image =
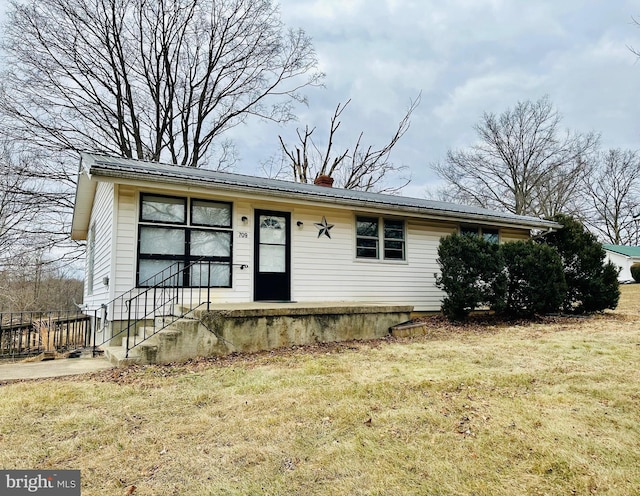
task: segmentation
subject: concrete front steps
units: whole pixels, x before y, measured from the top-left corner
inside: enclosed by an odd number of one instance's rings
[[[129,337],[129,354],[127,358],[125,345],[103,347],[105,357],[116,366],[124,366],[134,364],[146,364],[180,362],[199,356],[206,356],[219,353],[218,338],[204,326],[197,317],[197,311],[193,317],[156,317],[154,326],[140,326],[137,330],[137,335]],[[166,318],[173,322],[163,329],[166,324]],[[123,342],[127,339],[125,335]]]

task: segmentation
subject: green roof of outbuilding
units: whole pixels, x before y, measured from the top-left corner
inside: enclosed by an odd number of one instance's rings
[[[627,246],[617,245],[603,244],[603,249],[620,254],[630,257],[636,257],[640,258],[640,246]]]

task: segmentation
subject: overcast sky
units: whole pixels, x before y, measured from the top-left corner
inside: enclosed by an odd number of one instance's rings
[[[413,181],[404,191],[404,195],[422,197],[426,188],[436,180],[428,165],[444,158],[447,149],[469,146],[475,139],[473,128],[485,111],[498,113],[512,106],[519,100],[536,100],[547,94],[563,117],[563,126],[575,130],[600,132],[602,147],[640,148],[640,64],[628,46],[640,47],[640,28],[633,23],[633,17],[640,17],[640,3],[622,0],[380,0],[281,0],[282,19],[290,26],[303,28],[313,39],[322,70],[326,73],[325,89],[308,90],[309,107],[299,109],[300,125],[309,124],[324,130],[337,103],[353,99],[342,120],[342,137],[348,147],[360,131],[364,131],[366,143],[381,144],[391,135],[411,100],[422,92],[422,102],[414,113],[410,129],[394,151],[393,160],[411,167]],[[254,125],[240,148],[243,171],[251,171],[254,163],[278,151],[277,133],[292,135],[296,123],[285,127]]]
[[[640,27],[633,24],[633,16],[640,18],[640,3],[625,0],[302,0],[280,0],[282,16],[288,26],[302,28],[312,37],[322,71],[326,73],[325,87],[308,90],[309,106],[298,108],[299,122],[282,127],[256,122],[233,131],[240,154],[239,173],[257,173],[261,162],[278,153],[278,135],[293,137],[296,126],[318,126],[317,135],[321,137],[337,104],[351,98],[352,102],[343,116],[339,139],[344,146],[351,146],[361,130],[366,144],[381,145],[388,140],[411,101],[421,92],[423,101],[413,115],[411,127],[392,154],[393,161],[411,167],[412,183],[402,192],[408,196],[424,197],[425,189],[437,180],[428,165],[444,158],[447,149],[469,146],[475,139],[473,128],[485,111],[499,113],[521,100],[536,100],[547,94],[562,115],[564,126],[573,130],[600,132],[602,147],[640,148],[640,64],[628,46],[640,47]],[[7,0],[0,0],[0,12],[6,9]]]

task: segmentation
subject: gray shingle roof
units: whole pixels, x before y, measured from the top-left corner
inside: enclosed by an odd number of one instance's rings
[[[415,198],[337,188],[320,187],[315,185],[202,169],[91,154],[82,154],[81,167],[92,176],[98,176],[131,180],[153,181],[168,184],[187,186],[212,186],[219,190],[256,193],[261,195],[291,199],[310,200],[362,208],[389,209],[425,217],[473,222],[490,222],[494,224],[543,229],[560,228],[559,224],[533,217],[521,216],[506,212],[501,212],[465,205]]]

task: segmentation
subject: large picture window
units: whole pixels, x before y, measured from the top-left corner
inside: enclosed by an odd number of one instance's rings
[[[164,283],[168,286],[203,287],[231,287],[232,249],[232,209],[230,203],[159,195],[142,194],[139,224],[137,286],[148,287],[160,283],[162,279],[175,274]],[[158,275],[165,269],[165,274]],[[190,270],[182,270],[189,266]]]
[[[375,217],[356,217],[356,258],[395,260],[405,260],[406,256],[405,251],[405,224],[403,220],[393,219],[383,219]]]

